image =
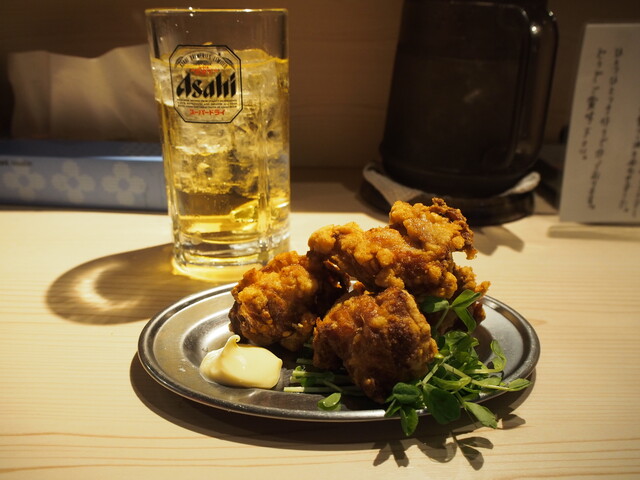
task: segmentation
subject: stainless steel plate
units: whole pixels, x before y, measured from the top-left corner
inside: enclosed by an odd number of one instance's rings
[[[343,397],[343,408],[339,411],[320,411],[316,404],[322,395],[287,393],[282,391],[295,365],[295,355],[284,351],[276,352],[284,361],[280,382],[273,390],[227,387],[206,380],[199,374],[199,365],[208,351],[222,347],[230,335],[228,313],[234,301],[230,293],[233,285],[226,285],[201,292],[183,299],[152,318],[144,328],[139,339],[138,353],[143,366],[154,379],[170,390],[194,401],[230,411],[267,417],[314,421],[358,421],[384,419],[384,409],[367,399],[358,397]],[[537,363],[540,352],[539,340],[532,326],[518,313],[503,303],[487,296],[483,300],[487,317],[474,333],[480,342],[478,352],[483,361],[489,361],[491,354],[489,344],[493,338],[499,341],[508,359],[508,363],[505,369],[505,381],[529,376]],[[426,415],[428,411],[424,410],[419,414]],[[484,400],[497,394],[479,399]]]

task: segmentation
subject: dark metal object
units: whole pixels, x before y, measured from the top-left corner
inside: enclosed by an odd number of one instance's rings
[[[472,1],[468,0],[405,0],[383,140],[380,149],[385,171],[400,183],[442,196],[461,198],[484,198],[498,195],[514,185],[533,168],[542,142],[557,42],[557,29],[553,15],[547,11],[543,0]]]

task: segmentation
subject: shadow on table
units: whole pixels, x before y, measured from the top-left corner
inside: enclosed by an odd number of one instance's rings
[[[547,234],[549,238],[573,240],[617,241],[635,243],[640,242],[640,229],[635,225],[627,225],[607,224],[603,225],[593,224],[581,224],[569,222],[565,222],[553,226],[549,228]]]
[[[525,245],[524,240],[516,235],[506,226],[491,226],[474,228],[474,246],[479,252],[485,255],[492,255],[500,246],[505,247],[517,252],[521,252]]]
[[[57,315],[69,321],[91,324],[115,324],[148,319],[163,309],[185,296],[224,283],[231,283],[231,279],[222,279],[218,282],[205,282],[172,273],[171,260],[171,245],[167,244],[102,257],[80,265],[65,273],[54,281],[47,293],[47,305]]]
[[[483,450],[493,449],[492,442],[480,434],[473,434],[477,427],[464,413],[461,419],[446,426],[438,425],[431,416],[422,417],[416,433],[410,437],[405,437],[397,420],[393,419],[363,422],[352,422],[346,427],[343,422],[315,422],[274,419],[239,414],[207,406],[184,398],[166,389],[149,376],[136,355],[131,363],[130,376],[133,389],[140,400],[152,411],[161,417],[183,428],[205,435],[229,441],[273,448],[338,451],[343,450],[379,450],[373,465],[377,465],[393,460],[399,466],[409,466],[409,459],[406,453],[409,448],[416,447],[431,460],[446,463],[454,459],[456,455],[462,454],[474,469],[479,470],[484,464]],[[504,394],[484,403],[499,417],[502,429],[511,429],[526,424],[525,420],[517,416],[514,411],[529,395],[535,384],[535,372],[531,375],[532,385],[523,391]]]

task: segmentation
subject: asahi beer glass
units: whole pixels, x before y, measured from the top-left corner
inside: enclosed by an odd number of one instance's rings
[[[195,276],[202,276],[213,267],[238,266],[264,263],[278,253],[288,249],[290,188],[289,169],[289,122],[287,28],[287,11],[282,9],[246,10],[174,9],[150,9],[146,14],[156,98],[161,124],[169,212],[172,220],[174,239],[174,264],[180,271]]]

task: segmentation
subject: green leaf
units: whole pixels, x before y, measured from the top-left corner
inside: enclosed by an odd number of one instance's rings
[[[529,380],[521,378],[519,378],[512,381],[505,386],[508,387],[510,391],[518,391],[523,389],[529,386],[531,382]]]
[[[485,378],[476,380],[474,382],[475,385],[477,385],[481,387],[487,387],[496,386],[500,385],[502,379],[498,376],[490,376]]]
[[[463,407],[468,411],[476,417],[479,422],[483,425],[487,427],[493,428],[497,428],[497,420],[495,415],[487,408],[479,404],[471,402],[464,402]]]
[[[437,377],[433,377],[432,382],[438,387],[446,390],[452,392],[458,391],[466,386],[470,383],[472,379],[467,376],[455,380],[451,380],[443,379]]]
[[[467,329],[468,332],[473,332],[477,325],[475,320],[471,314],[466,307],[458,306],[460,307],[454,307],[453,309],[456,314],[462,321]]]
[[[493,371],[498,372],[503,371],[506,365],[506,360],[507,362],[506,356],[499,343],[497,340],[492,340],[490,347],[492,351],[496,356],[492,360],[493,367]]]
[[[460,416],[460,404],[454,395],[446,391],[429,384],[423,386],[423,393],[424,402],[428,410],[438,423],[445,424],[458,419]]]
[[[476,300],[482,296],[482,294],[467,289],[462,292],[455,298],[451,304],[451,308],[467,308],[473,304]]]
[[[422,394],[420,390],[417,386],[401,382],[397,382],[392,391],[392,398],[396,399],[400,404],[405,405],[414,405],[420,402],[422,398]]]
[[[482,367],[482,364],[479,360],[474,350],[469,352],[457,352],[454,356],[454,358],[459,365],[463,370],[472,370],[478,367]]]
[[[338,411],[341,407],[340,401],[341,399],[341,393],[335,392],[319,401],[317,405],[319,409],[327,411]]]
[[[432,313],[447,310],[450,308],[450,304],[446,299],[438,297],[432,296],[428,296],[423,299],[421,303],[421,310],[426,313]]]
[[[408,436],[412,435],[415,431],[419,422],[419,418],[415,409],[406,406],[399,410],[399,414],[400,412],[401,427],[405,435]]]
[[[467,333],[460,330],[451,330],[444,335],[445,347],[449,349],[452,352],[459,351],[467,351],[472,343],[476,340]]]

